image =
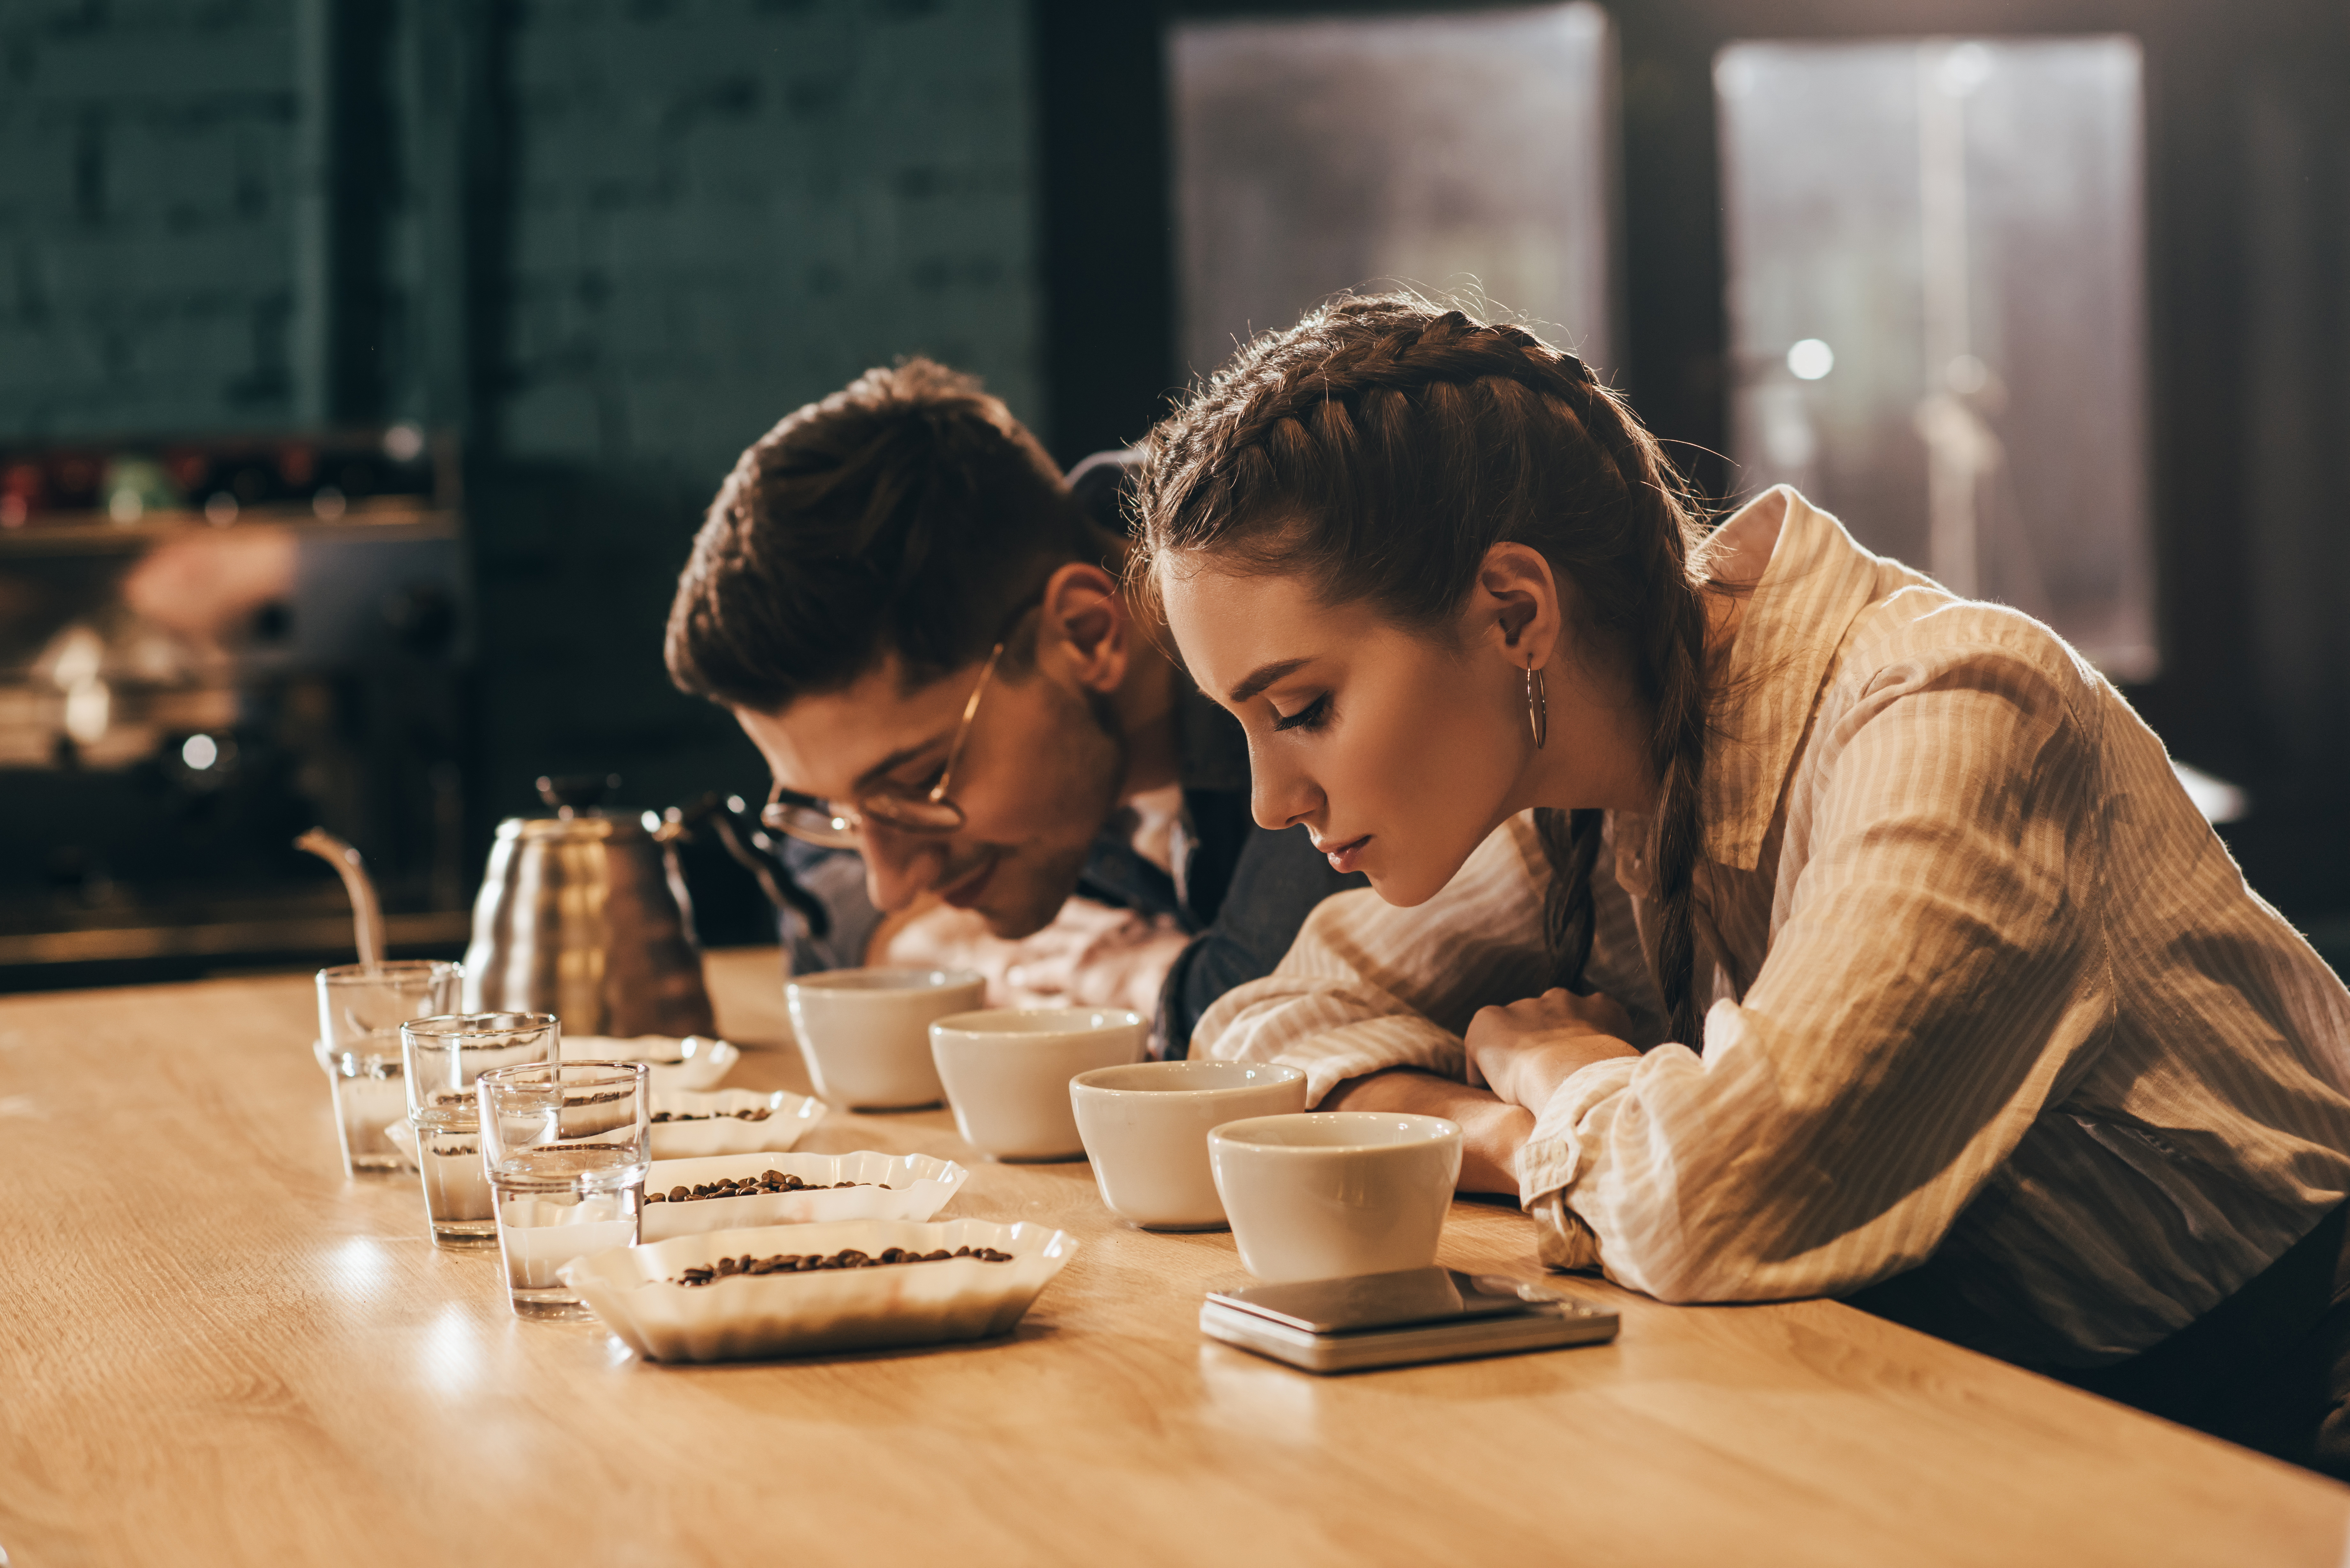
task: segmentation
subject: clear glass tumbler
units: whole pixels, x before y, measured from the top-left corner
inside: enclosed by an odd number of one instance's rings
[[[407,1168],[407,1157],[386,1137],[386,1127],[407,1119],[407,1097],[400,1081],[403,1071],[400,1026],[411,1019],[456,1011],[463,971],[456,963],[435,961],[405,961],[369,967],[357,964],[327,968],[317,974],[320,1024],[317,1053],[329,1080],[346,1175],[393,1173]]]
[[[650,1167],[650,1066],[640,1062],[590,1061],[496,1068],[477,1079],[480,1134],[514,1310],[521,1316],[589,1316],[575,1292],[556,1279],[556,1270],[577,1256],[638,1241],[646,1176]]]
[[[411,1021],[400,1026],[409,1125],[413,1128],[427,1218],[435,1242],[446,1246],[483,1246],[494,1242],[496,1228],[479,1133],[479,1099],[474,1085],[483,1072],[512,1065],[556,1064],[560,1061],[559,1023],[554,1014],[524,1012],[442,1015]]]

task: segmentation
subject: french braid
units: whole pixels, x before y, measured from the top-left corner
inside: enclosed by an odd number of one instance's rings
[[[1699,789],[1708,736],[1703,526],[1683,481],[1616,394],[1596,383],[1580,361],[1515,325],[1487,323],[1409,296],[1345,296],[1245,346],[1153,433],[1136,502],[1144,540],[1131,568],[1143,574],[1159,555],[1208,551],[1226,568],[1303,574],[1329,603],[1368,602],[1408,626],[1447,628],[1492,544],[1510,540],[1536,547],[1575,586],[1591,629],[1626,655],[1654,722],[1648,759],[1659,787],[1652,878],[1659,911],[1652,963],[1674,1039],[1700,1047],[1690,897],[1700,836]],[[1603,814],[1542,809],[1535,823],[1552,873],[1544,928],[1558,982],[1581,991],[1596,918],[1592,882]]]

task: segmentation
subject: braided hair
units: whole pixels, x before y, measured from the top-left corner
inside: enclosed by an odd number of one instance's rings
[[[1700,1047],[1690,898],[1700,842],[1699,788],[1707,740],[1705,527],[1687,485],[1616,392],[1598,384],[1579,360],[1514,325],[1483,322],[1412,296],[1339,296],[1290,328],[1248,343],[1153,433],[1136,504],[1144,535],[1134,570],[1162,556],[1207,551],[1225,568],[1304,576],[1327,604],[1367,603],[1407,627],[1446,634],[1490,547],[1503,541],[1531,545],[1577,588],[1586,622],[1605,645],[1623,649],[1654,725],[1648,760],[1659,786],[1653,876],[1659,909],[1652,962],[1674,1039]],[[1596,916],[1592,884],[1603,813],[1539,809],[1535,826],[1553,874],[1543,917],[1556,983],[1582,992]]]

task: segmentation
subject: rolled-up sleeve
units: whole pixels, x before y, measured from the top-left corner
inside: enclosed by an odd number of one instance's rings
[[[1803,869],[1783,897],[1766,961],[1742,998],[1717,1001],[1706,1017],[1703,1055],[1675,1044],[1573,1073],[1541,1107],[1518,1166],[1525,1205],[1542,1225],[1545,1262],[1592,1267],[1667,1301],[1748,1300],[1843,1293],[1920,1262],[2080,1066],[2112,1008],[2098,913],[2074,891],[2094,885],[2099,806],[2095,749],[2057,673],[1995,647],[1957,650],[1881,668],[1812,744],[1828,749],[1805,798],[1789,802],[1787,862]]]

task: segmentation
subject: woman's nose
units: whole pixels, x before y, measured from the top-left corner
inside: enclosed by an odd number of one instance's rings
[[[1252,786],[1251,794],[1252,814],[1258,826],[1277,831],[1308,820],[1317,814],[1323,803],[1323,794],[1301,770],[1270,763],[1253,752],[1251,758]]]

